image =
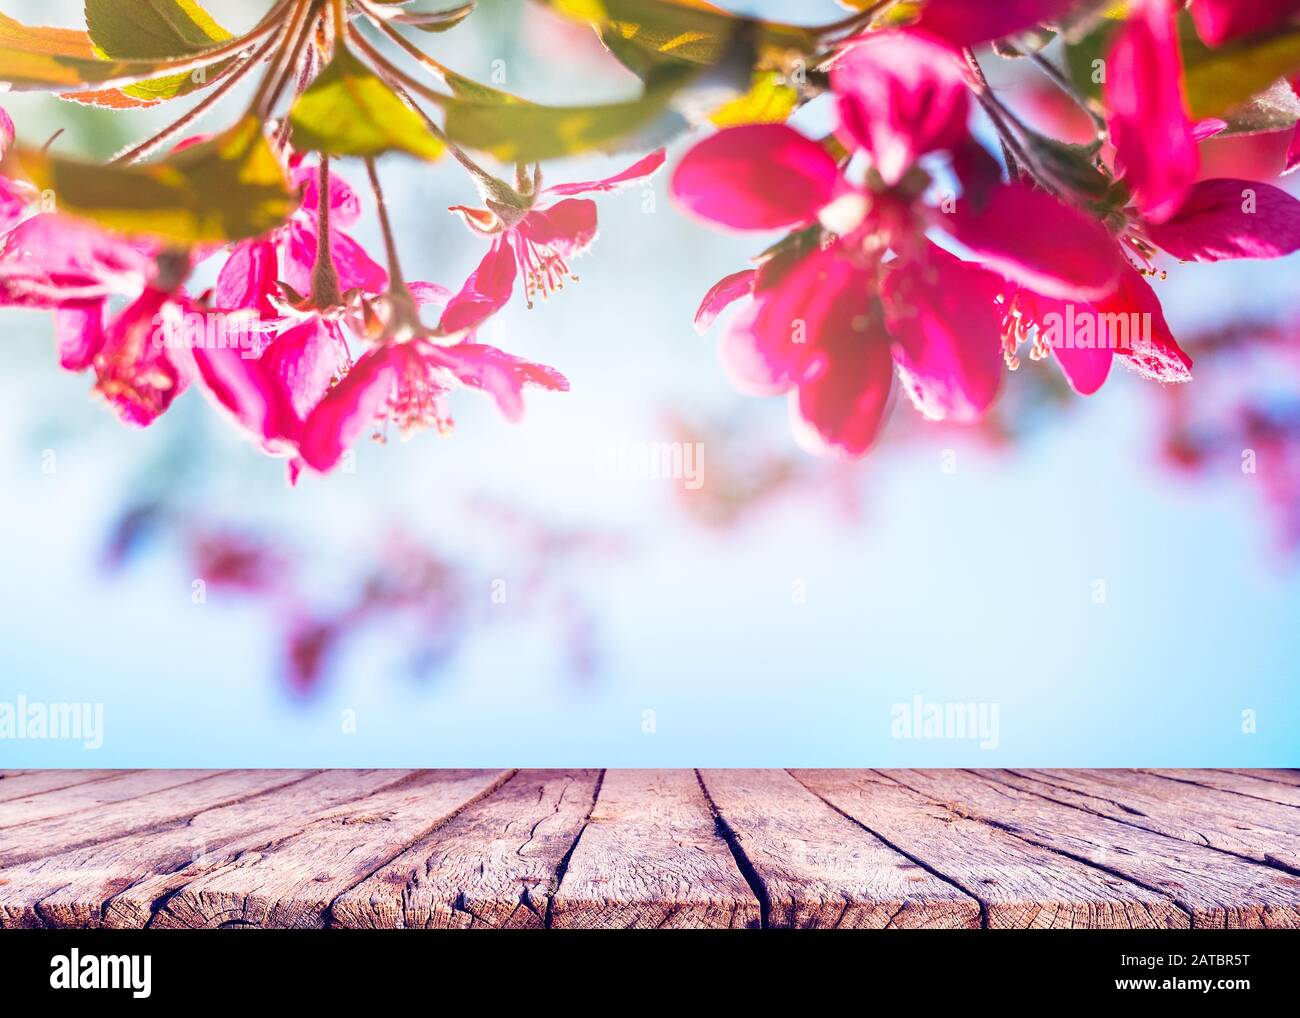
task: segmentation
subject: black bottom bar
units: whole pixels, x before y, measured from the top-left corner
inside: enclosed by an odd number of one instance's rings
[[[765,986],[799,988],[811,1007],[830,989],[863,1004],[890,998],[906,987],[937,1004],[948,994],[1044,993],[1043,1001],[1128,997],[1182,1004],[1198,996],[1222,1006],[1297,989],[1300,931],[841,931],[665,932],[576,931],[572,932],[248,931],[0,931],[0,994],[8,1001],[150,1004],[255,1002],[259,1011],[279,999],[295,1005],[363,1003],[372,1010],[415,994],[456,1007],[457,1011],[547,998],[551,1005],[589,1004],[604,985],[624,999],[632,987],[640,1006],[673,1011],[715,989],[724,1002]]]

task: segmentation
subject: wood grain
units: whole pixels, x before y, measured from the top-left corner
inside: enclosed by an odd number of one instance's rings
[[[1189,926],[1189,917],[1165,894],[1027,842],[903,786],[876,771],[792,771],[801,783],[838,809],[981,902],[988,928],[1176,928]]]
[[[1260,862],[1296,853],[1296,812],[1292,807],[1244,797],[1193,784],[1171,787],[1170,779],[1157,775],[1133,771],[1103,770],[1048,770],[999,771],[996,778],[1078,808],[1195,844],[1204,845]]]
[[[767,925],[778,927],[845,928],[930,927],[979,927],[980,903],[951,883],[933,875],[821,801],[784,771],[762,770],[700,771],[702,784],[750,874],[762,887]]]
[[[599,771],[552,771],[520,771],[493,794],[469,806],[449,823],[416,843],[361,883],[337,897],[331,909],[334,925],[373,928],[535,928],[545,926],[560,867],[590,815],[599,778]]]
[[[130,773],[130,771],[98,770],[50,770],[46,771],[6,772],[0,780],[0,802],[23,798]]]
[[[9,866],[26,860],[54,854],[81,846],[105,841],[135,832],[148,830],[189,818],[202,810],[238,801],[266,790],[301,780],[309,771],[266,770],[218,772],[101,807],[85,805],[79,790],[84,786],[74,786],[66,791],[77,794],[80,805],[77,810],[0,830],[0,866]],[[136,772],[140,774],[196,773],[192,772]]]
[[[741,927],[1096,927],[1300,927],[1300,782],[1291,771],[1016,769],[1011,770],[787,771],[22,771],[0,776],[0,927]]]
[[[1300,808],[1300,785],[1291,786],[1264,777],[1232,771],[1204,769],[1170,770],[1147,769],[1141,771],[1169,779],[1216,789],[1237,795]]]
[[[693,770],[621,770],[607,772],[596,805],[571,857],[552,908],[554,928],[744,928],[761,926],[761,908],[719,830]]]
[[[0,830],[51,818],[87,811],[99,811],[105,806],[209,778],[222,772],[194,770],[147,770],[126,772],[87,782],[74,784],[59,789],[62,794],[56,796],[38,792],[0,802]]]
[[[995,825],[1025,841],[1109,871],[1167,895],[1189,915],[1193,927],[1266,928],[1300,928],[1300,879],[1288,873],[1069,806],[996,779],[999,772],[959,772],[943,770],[886,771],[895,780],[961,813]]]
[[[0,883],[0,927],[143,927],[149,923],[158,904],[196,877],[245,853],[260,850],[299,831],[327,809],[406,782],[416,771],[323,771],[227,805],[206,809],[163,828],[129,835],[18,864],[4,871],[5,883]]]
[[[155,912],[149,926],[194,928],[232,926],[292,928],[324,926],[331,903],[454,815],[469,802],[493,790],[509,776],[507,772],[481,771],[426,771],[396,788],[383,790],[325,812],[300,831],[268,846],[264,851],[244,853],[207,871],[171,894]]]

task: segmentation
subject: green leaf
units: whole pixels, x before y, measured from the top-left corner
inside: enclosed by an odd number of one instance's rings
[[[719,61],[740,37],[749,37],[764,69],[785,69],[791,57],[807,57],[818,50],[817,29],[736,16],[700,0],[669,2],[665,0],[540,0],[545,5],[569,17],[592,24],[618,57],[617,42],[626,42],[658,60],[709,66]]]
[[[1189,16],[1180,16],[1180,39],[1184,64],[1184,78],[1187,100],[1193,118],[1222,117],[1241,106],[1282,78],[1290,78],[1300,72],[1300,27],[1247,38],[1212,49],[1202,43]]]
[[[221,26],[194,0],[84,0],[89,37],[97,54],[106,58],[147,59],[165,59],[192,55],[231,39],[233,35]],[[136,102],[119,103],[89,97],[106,105],[150,105],[198,91],[217,78],[230,61],[225,61],[211,67],[126,87],[118,92]]]
[[[153,163],[132,165],[90,163],[34,149],[16,148],[5,159],[5,171],[31,180],[39,188],[53,193],[59,211],[95,221],[108,228],[129,235],[148,236],[183,245],[224,243],[262,234],[281,224],[296,208],[300,198],[290,190],[282,165],[264,136],[261,122],[248,116],[226,132]]]
[[[1227,134],[1241,134],[1283,129],[1296,121],[1292,102],[1278,82],[1300,72],[1300,29],[1295,28],[1253,37],[1212,49],[1202,43],[1189,16],[1180,15],[1178,27],[1184,71],[1184,87],[1190,115],[1195,120],[1218,116],[1228,123]],[[1118,30],[1123,26],[1124,9],[1114,6],[1089,22],[1090,31],[1065,45],[1066,68],[1069,79],[1082,94],[1100,102],[1102,86],[1094,80],[1095,61],[1105,61]]]
[[[713,111],[710,120],[715,127],[722,128],[757,123],[782,122],[788,118],[798,104],[798,91],[786,83],[784,77],[775,71],[757,73],[750,91]]]
[[[161,59],[191,55],[233,38],[232,34],[222,27],[194,0],[85,0],[85,15],[89,37],[96,47],[108,58]]]
[[[290,112],[294,143],[297,148],[322,152],[339,156],[372,156],[391,151],[402,151],[429,160],[437,160],[446,147],[418,114],[347,49],[339,47],[334,56],[307,91],[298,98]]]
[[[503,162],[534,162],[592,151],[614,152],[630,147],[646,147],[661,144],[687,126],[685,119],[670,109],[671,99],[684,80],[695,76],[695,71],[681,70],[666,76],[637,99],[615,103],[572,106],[551,106],[520,101],[508,102],[451,97],[439,100],[445,114],[445,133],[454,142],[492,155]]]

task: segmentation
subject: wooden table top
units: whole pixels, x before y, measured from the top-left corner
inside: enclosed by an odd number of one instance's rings
[[[466,770],[0,771],[0,927],[932,927],[1300,927],[1300,771],[1264,770]]]

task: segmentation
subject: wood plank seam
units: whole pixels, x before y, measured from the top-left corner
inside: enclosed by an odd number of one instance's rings
[[[553,928],[555,899],[571,860],[585,831],[590,823],[590,819],[600,795],[607,769],[601,769],[596,779],[587,813],[572,842],[557,864],[553,878],[547,894],[547,902],[543,922],[544,927],[548,929]]]
[[[499,789],[514,771],[497,772],[494,779],[448,810],[427,826],[417,828],[369,870],[332,893],[329,900],[322,901],[312,898],[286,900],[277,894],[265,899],[250,892],[224,889],[208,890],[210,886],[252,867],[270,864],[273,869],[287,847],[296,846],[310,835],[337,826],[357,825],[358,830],[386,820],[385,816],[368,811],[360,815],[355,812],[377,798],[401,792],[404,785],[416,786],[427,781],[430,772],[417,772],[383,792],[372,792],[362,798],[334,806],[329,813],[312,820],[298,833],[277,838],[265,852],[242,851],[233,859],[168,894],[151,916],[146,928],[182,925],[282,925],[274,918],[287,910],[293,920],[288,925],[328,925],[330,909],[335,901],[415,843],[443,826],[466,808]],[[242,899],[241,909],[254,911],[264,906],[272,922],[256,918],[250,921],[244,913],[216,922],[209,908],[229,911],[226,904],[236,898]],[[298,915],[300,907],[310,910],[304,915]]]
[[[966,809],[959,802],[945,801],[944,806],[967,819],[983,823],[1019,840],[1123,880],[1128,881],[1148,891],[1169,899],[1172,905],[1187,916],[1189,926],[1195,925],[1192,913],[1163,889],[1143,881],[1134,876],[1088,858],[1032,838],[1025,837],[1022,831],[1015,827]],[[909,785],[894,774],[877,769],[876,772],[919,794],[927,794],[923,791]],[[961,769],[977,779],[985,776],[970,769]]]
[[[730,851],[741,874],[749,885],[759,903],[760,909],[760,929],[770,929],[771,901],[767,887],[741,846],[737,834],[726,821],[709,791],[699,768],[694,768],[694,775],[707,804],[713,816],[717,832]]]
[[[1181,838],[1157,827],[1118,817],[1029,788],[999,780],[995,775],[991,780],[1034,794],[1062,806],[1129,826],[1177,842],[1184,842],[1254,864],[1264,864],[1300,877],[1300,867],[1290,865],[1265,852],[1259,858],[1214,844],[1202,835],[1202,841],[1193,841]],[[1008,769],[1010,773],[1029,781],[1063,792],[1078,793],[1071,789],[1042,777],[1024,775],[1013,769]],[[1092,796],[1100,801],[1108,801],[1130,816],[1146,817],[1143,813],[1124,803],[1101,796]]]
[[[924,860],[909,852],[877,830],[872,828],[856,817],[844,811],[814,789],[810,787],[791,769],[786,770],[793,778],[828,807],[849,821],[878,839],[896,852],[936,877],[966,894],[978,903],[980,914],[980,928],[989,929],[989,903],[985,897],[973,891],[951,876],[940,871]]]
[[[1226,786],[1211,784],[1205,781],[1197,781],[1187,777],[1182,777],[1162,771],[1144,768],[1138,768],[1142,772],[1168,780],[1216,791],[1227,791],[1233,794],[1274,804],[1300,809],[1300,801],[1293,802],[1244,790],[1239,784],[1230,788]],[[1259,779],[1280,790],[1277,794],[1292,787],[1280,782],[1273,782],[1263,778]],[[1252,781],[1257,779],[1255,775],[1239,775]]]
[[[298,826],[277,832],[266,841],[240,849],[231,859],[230,863],[237,863],[255,853],[261,855],[274,852],[277,847],[306,831],[317,818],[305,820]],[[418,778],[419,771],[408,771],[392,782],[368,790],[360,798],[347,799],[331,804],[329,809],[336,811],[346,809],[349,804],[383,792],[399,791],[405,786],[413,783]],[[187,882],[159,896],[149,903],[149,918],[145,923],[145,928],[152,928],[168,904],[188,887]],[[300,783],[322,772],[314,771],[287,785],[263,790],[238,801],[246,803],[261,796],[269,796],[281,792],[290,785]],[[106,913],[112,906],[114,901],[122,899],[137,885],[133,885],[120,892],[104,906]],[[195,817],[190,817],[187,823],[192,824]]]

